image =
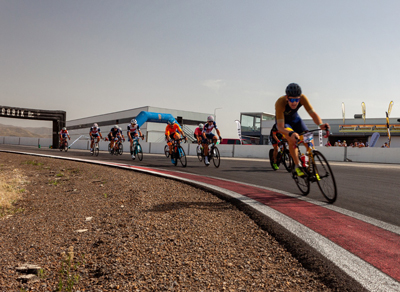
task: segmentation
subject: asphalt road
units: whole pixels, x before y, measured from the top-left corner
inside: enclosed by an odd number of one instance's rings
[[[396,226],[400,226],[400,194],[399,189],[400,165],[344,162],[330,162],[338,188],[338,198],[334,205]],[[220,168],[215,168],[212,164],[206,168],[203,162],[199,162],[196,157],[188,157],[187,167],[175,166],[163,155],[148,154],[144,153],[143,161],[133,160],[125,153],[121,156],[111,155],[106,152],[100,152],[98,157],[91,156],[88,151],[70,149],[67,153],[56,150],[14,145],[0,145],[0,150],[7,150],[47,154],[88,159],[110,161],[147,167],[187,172],[200,175],[220,178],[272,188],[296,194],[301,194],[287,171],[282,168],[275,172],[270,168],[269,160],[222,158]],[[311,186],[311,191],[308,197],[321,202],[325,202],[323,197],[318,187],[314,182]]]

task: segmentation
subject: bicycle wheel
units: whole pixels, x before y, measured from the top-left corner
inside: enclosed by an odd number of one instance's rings
[[[177,152],[178,150],[177,151],[177,146],[174,146],[171,158],[174,158],[174,166],[176,166],[178,161],[179,156]]]
[[[167,158],[170,156],[169,150],[169,146],[167,145],[165,145],[164,149],[164,153]]]
[[[140,162],[141,160],[142,162],[143,157],[143,153],[142,148],[140,144],[138,144],[137,147],[137,156]]]
[[[94,155],[97,156],[99,155],[99,148],[97,144],[96,145],[94,149]]]
[[[308,195],[310,190],[310,182],[308,177],[306,173],[305,172],[304,176],[299,177],[296,172],[295,170],[293,158],[290,156],[291,165],[293,166],[291,170],[293,180],[294,180],[297,186],[301,192],[304,196]]]
[[[178,147],[179,159],[180,161],[182,166],[185,167],[187,166],[187,160],[186,155],[184,149],[180,146]]]
[[[330,166],[328,162],[321,152],[315,150],[313,151],[314,161],[313,165],[314,171],[314,175],[316,176],[316,180],[321,192],[327,200],[331,204],[335,202],[337,198],[337,188],[335,179],[332,171]],[[319,175],[319,180],[318,178]]]
[[[201,148],[200,149],[196,149],[198,161],[199,159],[200,163],[203,159],[203,152],[202,154],[203,150]]]
[[[291,172],[292,168],[292,160],[290,158],[290,151],[288,149],[284,149],[282,157],[282,162],[285,168],[288,172]]]
[[[67,152],[68,150],[68,142],[66,141],[64,145],[64,151]]]
[[[214,165],[217,169],[220,165],[220,156],[219,149],[217,147],[213,147],[211,151],[212,151],[212,155],[211,155],[213,162]]]
[[[119,141],[118,147],[119,147],[118,151],[119,155],[122,155],[123,153],[123,144],[120,142]]]
[[[108,151],[111,155],[111,147],[109,142],[108,147]]]

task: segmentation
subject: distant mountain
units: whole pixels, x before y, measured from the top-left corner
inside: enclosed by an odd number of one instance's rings
[[[0,124],[0,136],[7,136],[28,137],[48,138],[52,137],[52,130],[51,128],[41,127],[36,128],[34,127],[20,127],[9,125]]]

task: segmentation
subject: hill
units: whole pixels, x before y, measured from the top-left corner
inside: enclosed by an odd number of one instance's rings
[[[52,130],[51,128],[41,127],[36,128],[34,127],[20,127],[9,125],[0,124],[0,136],[7,136],[28,137],[49,138],[52,136]]]

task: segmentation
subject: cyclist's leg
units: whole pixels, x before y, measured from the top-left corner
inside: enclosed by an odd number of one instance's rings
[[[209,151],[208,146],[208,142],[206,139],[206,142],[204,148],[204,152],[205,156],[207,156]],[[207,134],[206,135],[207,139],[209,140],[214,140],[214,137],[215,135],[211,133]]]

